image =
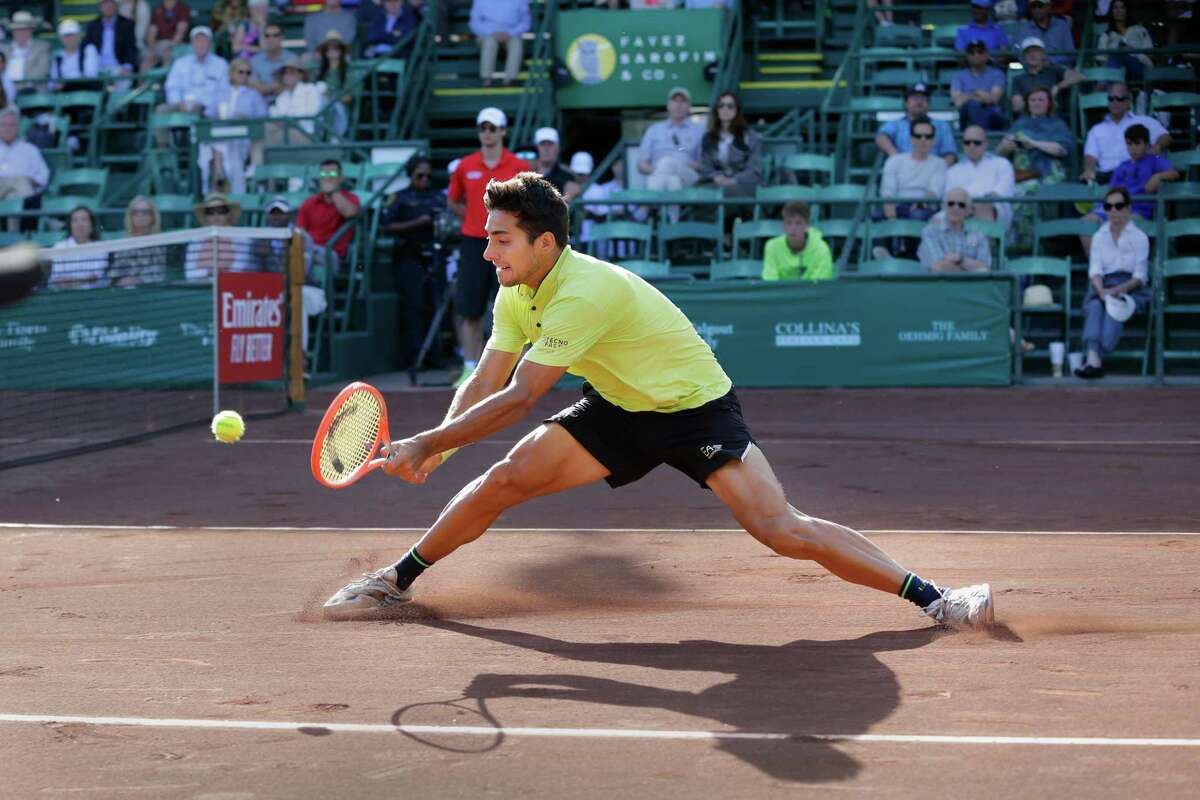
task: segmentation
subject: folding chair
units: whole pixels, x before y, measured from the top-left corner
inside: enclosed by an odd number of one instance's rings
[[[586,244],[588,253],[595,254],[597,244],[601,242],[628,243],[639,252],[633,253],[628,257],[640,260],[648,260],[651,253],[653,237],[653,226],[645,224],[621,221],[598,223],[592,226]]]
[[[762,275],[763,264],[761,260],[745,259],[739,259],[728,261],[716,262],[711,265],[709,276],[709,281],[723,281],[745,279],[760,279]]]
[[[751,259],[762,257],[765,240],[784,234],[783,222],[779,220],[763,220],[738,221],[734,223],[732,238],[732,256],[734,260],[746,257]],[[744,253],[742,245],[746,245]]]
[[[1069,260],[1043,257],[1027,257],[1015,259],[1004,264],[1003,271],[1012,275],[1054,279],[1050,287],[1052,294],[1057,290],[1059,301],[1048,305],[1028,306],[1024,304],[1023,292],[1020,281],[1013,280],[1013,327],[1017,334],[1017,342],[1027,339],[1026,323],[1032,317],[1044,315],[1057,317],[1059,322],[1058,342],[1068,343],[1070,339],[1071,278],[1072,267]],[[1013,346],[1013,367],[1015,380],[1020,381],[1023,373],[1024,356],[1049,356],[1049,348],[1038,348],[1025,354],[1021,347]]]
[[[663,223],[658,229],[658,258],[663,261],[669,261],[673,264],[698,264],[720,259],[722,255],[723,235],[723,227],[716,224],[700,222],[681,222],[677,223]],[[682,248],[681,243],[692,243]]]
[[[868,260],[859,262],[856,272],[861,275],[912,275],[927,274],[925,269],[919,261],[907,259],[893,259]]]
[[[836,166],[835,157],[802,153],[797,153],[785,157],[782,161],[782,167],[794,173],[797,181],[802,183],[806,180],[809,185],[817,183],[828,185],[833,182]],[[807,179],[800,176],[807,175]]]
[[[1200,257],[1169,258],[1163,263],[1160,285],[1158,289],[1157,340],[1156,375],[1160,380],[1164,378],[1169,360],[1200,360],[1200,331],[1195,326],[1200,317]],[[1189,316],[1194,324],[1188,329],[1167,324],[1173,319],[1178,320]],[[1191,348],[1183,347],[1187,342],[1194,343]]]

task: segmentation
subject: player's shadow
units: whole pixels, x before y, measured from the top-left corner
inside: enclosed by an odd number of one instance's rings
[[[666,688],[625,681],[563,673],[517,674],[480,673],[464,691],[465,697],[483,700],[510,697],[553,699],[642,708],[655,708],[712,720],[737,732],[790,734],[782,739],[717,739],[716,746],[779,780],[803,782],[848,780],[858,774],[859,763],[827,741],[810,737],[814,734],[859,734],[890,715],[898,705],[901,691],[895,674],[877,657],[878,653],[923,647],[944,632],[932,627],[903,631],[873,633],[856,639],[839,641],[798,640],[778,646],[727,643],[709,640],[654,643],[591,643],[566,641],[529,633],[444,620],[428,620],[422,624],[564,659],[665,670],[713,672],[731,675],[731,679],[699,691]]]

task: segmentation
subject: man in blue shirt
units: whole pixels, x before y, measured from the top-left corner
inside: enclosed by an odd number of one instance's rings
[[[917,83],[907,90],[905,102],[905,116],[888,122],[881,126],[875,140],[877,146],[887,157],[902,152],[912,152],[911,130],[912,120],[928,116],[929,102],[928,89],[924,83]],[[935,130],[935,140],[932,153],[945,159],[948,165],[953,165],[958,157],[954,134],[948,123],[943,120],[930,120]]]
[[[1010,43],[1004,31],[994,23],[989,21],[992,4],[992,0],[971,0],[972,23],[959,28],[956,35],[955,44],[955,50],[964,53],[970,43],[977,40],[983,41],[990,52],[1002,52],[1010,49]]]
[[[1007,126],[1007,119],[1001,107],[1001,101],[1004,95],[1006,79],[1004,73],[990,64],[987,46],[982,40],[976,40],[967,45],[966,56],[967,67],[955,73],[951,86],[952,101],[959,110],[960,129],[965,129],[976,124],[987,130],[1004,130]]]
[[[1029,19],[1023,25],[1017,38],[1022,41],[1030,37],[1035,37],[1041,40],[1050,54],[1050,61],[1069,68],[1075,65],[1075,45],[1071,30],[1071,24],[1064,18],[1051,16],[1049,0],[1031,0],[1029,7]]]

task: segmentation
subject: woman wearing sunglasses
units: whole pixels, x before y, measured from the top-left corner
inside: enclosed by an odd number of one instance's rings
[[[1117,319],[1105,304],[1111,297],[1123,304],[1131,301],[1137,311],[1144,311],[1149,303],[1148,279],[1149,237],[1131,222],[1132,210],[1131,196],[1123,186],[1108,189],[1104,197],[1103,207],[1108,219],[1091,240],[1088,276],[1090,287],[1083,306],[1085,318],[1082,338],[1086,353],[1086,363],[1074,372],[1076,377],[1094,379],[1104,376],[1103,357],[1117,348],[1128,314],[1117,313],[1122,319]]]
[[[710,117],[709,128],[701,141],[699,168],[700,183],[722,187],[726,195],[752,195],[761,181],[761,138],[748,124],[743,114],[739,98],[732,91],[721,94]]]

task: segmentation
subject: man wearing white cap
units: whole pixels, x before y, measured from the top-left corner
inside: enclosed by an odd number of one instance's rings
[[[503,145],[508,119],[500,108],[486,107],[477,114],[477,126],[481,150],[463,157],[449,178],[448,207],[463,220],[455,299],[459,340],[464,360],[463,371],[455,385],[465,381],[475,369],[483,351],[483,318],[489,302],[498,289],[495,268],[482,257],[488,243],[485,228],[487,213],[483,201],[486,188],[490,180],[504,181],[518,174],[532,169],[529,163],[510,152]]]
[[[542,127],[535,132],[534,140],[537,150],[537,157],[533,168],[549,181],[569,202],[580,194],[580,185],[576,183],[573,174],[559,163],[560,147],[559,135],[556,129],[551,127]]]
[[[81,45],[82,30],[78,22],[69,19],[61,22],[58,27],[58,34],[63,46],[62,51],[54,56],[51,65],[51,77],[55,82],[68,80],[75,81],[87,78],[96,78],[100,71],[100,57],[96,47],[90,44]]]
[[[16,11],[9,21],[8,27],[12,36],[12,41],[0,43],[0,50],[6,57],[5,79],[15,82],[24,80],[35,81],[47,78],[50,72],[51,50],[49,42],[33,39],[33,32],[37,21],[29,11]]]
[[[1059,93],[1081,82],[1084,78],[1082,73],[1047,59],[1044,42],[1038,37],[1027,37],[1020,44],[1020,54],[1024,69],[1013,78],[1012,85],[1012,94],[1011,101],[1014,114],[1022,114],[1025,109],[1025,99],[1032,90],[1039,87],[1050,89],[1055,105],[1061,109],[1069,109],[1071,104]]]
[[[705,131],[704,126],[690,119],[691,109],[691,94],[684,86],[676,86],[669,91],[667,103],[668,118],[652,125],[645,131],[639,150],[638,170],[648,176],[646,184],[649,189],[656,191],[674,191],[694,185],[699,177],[697,170],[699,163],[701,141]]]
[[[99,16],[89,22],[86,29],[85,42],[94,46],[99,53],[101,71],[107,74],[133,74],[136,65],[140,63],[135,26],[134,22],[117,14],[117,0],[101,0],[98,4]]]
[[[167,103],[164,111],[187,111],[199,113],[210,106],[215,106],[218,89],[224,89],[228,83],[228,64],[225,59],[211,52],[213,33],[207,26],[195,26],[189,34],[192,53],[177,58],[173,62],[165,84]]]

